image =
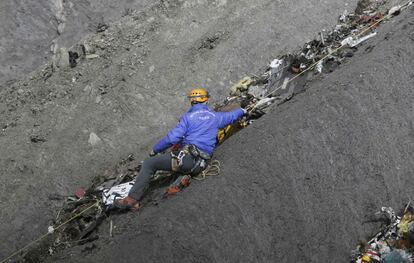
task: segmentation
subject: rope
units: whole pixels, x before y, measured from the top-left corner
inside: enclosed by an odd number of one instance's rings
[[[6,258],[0,262],[0,263],[4,263],[12,258],[21,252],[25,250],[34,244],[40,241],[56,231],[65,225],[69,223],[83,214],[89,210],[94,207],[99,207],[99,201],[88,207],[83,210],[59,225],[55,227],[53,227],[53,231],[51,231],[41,236],[37,239],[31,242],[22,248],[16,251]]]
[[[326,55],[324,56],[320,59],[312,64],[307,68],[287,81],[286,83],[288,84],[301,76],[307,72],[311,70],[318,64],[323,61],[327,58],[334,54],[341,49],[347,45],[345,44],[341,44],[340,46],[334,49]],[[357,34],[353,34],[352,37],[357,37],[357,38],[361,36],[385,20],[390,18],[394,15],[392,14],[387,14],[367,27]],[[409,0],[404,4],[400,6],[400,10],[409,6],[412,2],[412,0]],[[277,91],[281,89],[283,85],[278,87],[274,90],[268,93],[265,97],[267,97],[273,94]],[[256,108],[257,102],[247,108],[248,112],[250,113]]]
[[[193,177],[193,179],[201,181],[206,179],[206,177],[211,176],[219,176],[220,172],[220,162],[217,160],[212,160],[208,167],[197,176]]]

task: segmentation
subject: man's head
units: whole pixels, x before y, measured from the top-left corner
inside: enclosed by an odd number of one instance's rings
[[[198,88],[190,91],[187,97],[192,105],[200,103],[206,103],[210,97],[208,92],[204,89],[202,88]]]

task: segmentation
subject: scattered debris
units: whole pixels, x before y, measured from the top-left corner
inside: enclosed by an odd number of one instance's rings
[[[318,73],[322,73],[323,66],[323,62],[321,59],[320,63],[319,61],[315,68]]]
[[[71,68],[72,68],[76,67],[77,63],[77,59],[79,58],[79,54],[78,53],[73,51],[70,51],[68,52],[69,56],[69,64]]]
[[[270,67],[273,69],[277,69],[283,64],[283,60],[281,59],[275,59],[270,63]]]
[[[40,135],[31,135],[30,137],[30,141],[34,143],[39,143],[48,141],[47,140],[47,139]]]
[[[394,16],[399,14],[401,10],[401,6],[399,5],[397,6],[395,6],[390,9],[388,13],[389,15],[393,15]]]
[[[80,187],[78,187],[75,191],[74,195],[77,199],[81,199],[85,194],[86,192],[84,188]]]
[[[370,34],[363,37],[359,39],[354,39],[354,37],[349,37],[345,39],[340,43],[343,45],[347,45],[351,47],[355,47],[361,43],[377,35],[377,32],[374,32]]]
[[[112,205],[116,198],[117,199],[121,199],[126,197],[134,184],[135,180],[132,181],[114,186],[109,189],[104,189],[102,192],[102,201],[104,205],[108,206]]]
[[[97,26],[97,33],[103,32],[107,30],[109,27],[109,25],[105,23],[99,23]]]
[[[397,216],[393,209],[390,207],[382,207],[381,212],[377,213],[385,217],[387,223],[372,239],[365,244],[361,244],[352,253],[352,261],[359,263],[378,262],[385,263],[408,262],[413,262],[414,256],[414,209],[409,202],[401,214],[401,216]]]
[[[245,77],[236,84],[231,87],[231,95],[238,96],[242,94],[243,92],[247,91],[249,86],[253,81],[251,77]]]
[[[228,33],[224,31],[222,32],[217,32],[214,34],[206,36],[202,41],[201,39],[201,43],[198,48],[199,50],[206,49],[210,49],[210,50],[215,48],[224,36],[225,37]]]
[[[113,237],[113,222],[114,221],[110,220],[110,224],[109,235],[111,237]]]

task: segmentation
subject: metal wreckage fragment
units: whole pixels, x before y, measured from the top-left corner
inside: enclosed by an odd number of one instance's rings
[[[391,207],[382,207],[380,212],[376,213],[383,217],[372,221],[385,221],[379,232],[367,242],[361,244],[351,253],[351,261],[358,263],[401,263],[406,263],[413,262],[414,256],[414,209],[410,202],[405,207],[405,208],[398,216]]]
[[[323,31],[319,33],[318,38],[306,43],[303,48],[293,54],[289,54],[275,59],[259,73],[251,76],[247,76],[231,87],[230,94],[222,103],[213,107],[218,111],[228,111],[240,106],[248,110],[248,115],[240,121],[219,131],[217,138],[219,144],[239,130],[250,124],[265,114],[271,105],[280,105],[289,100],[297,93],[303,91],[306,80],[309,76],[333,71],[340,64],[348,57],[352,57],[357,46],[368,39],[376,35],[373,28],[359,38],[354,37],[371,23],[379,20],[387,13],[395,15],[407,6],[399,6],[385,12],[377,11],[382,8],[381,2],[377,1],[373,4],[365,6],[363,12],[350,13],[346,11],[339,17],[339,24],[329,32]],[[141,164],[135,160],[134,156],[130,155],[119,163],[113,171],[97,176],[92,181],[92,185],[85,190],[78,188],[73,196],[67,197],[62,207],[57,214],[52,226],[48,229],[53,238],[52,242],[48,243],[48,250],[51,255],[57,250],[93,241],[100,237],[96,233],[97,227],[108,217],[111,206],[115,198],[122,198],[126,196],[140,170]],[[158,172],[153,177],[150,188],[154,188],[169,185],[180,189],[185,186],[180,184],[184,179],[170,173]],[[391,227],[387,231],[391,233],[403,219],[393,216]],[[213,166],[213,174],[219,172],[218,163]],[[112,235],[113,224],[111,220],[110,227],[110,235]],[[50,196],[52,200],[62,198]],[[384,239],[388,234],[381,234]],[[408,227],[414,229],[414,224]],[[358,261],[363,255],[359,254]],[[302,79],[297,77],[303,75]],[[337,49],[342,45],[342,49]],[[59,228],[55,229],[56,224]]]

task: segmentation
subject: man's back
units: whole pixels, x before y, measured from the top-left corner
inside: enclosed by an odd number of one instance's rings
[[[223,128],[237,120],[238,118],[242,117],[244,113],[242,109],[237,109],[230,112],[215,112],[210,110],[206,104],[196,104],[190,108],[188,112],[183,115],[178,125],[174,128],[158,143],[154,147],[154,151],[159,152],[164,150],[176,143],[181,142],[184,147],[184,145],[193,144],[199,149],[211,155],[213,152],[216,145],[216,136],[219,128]]]

